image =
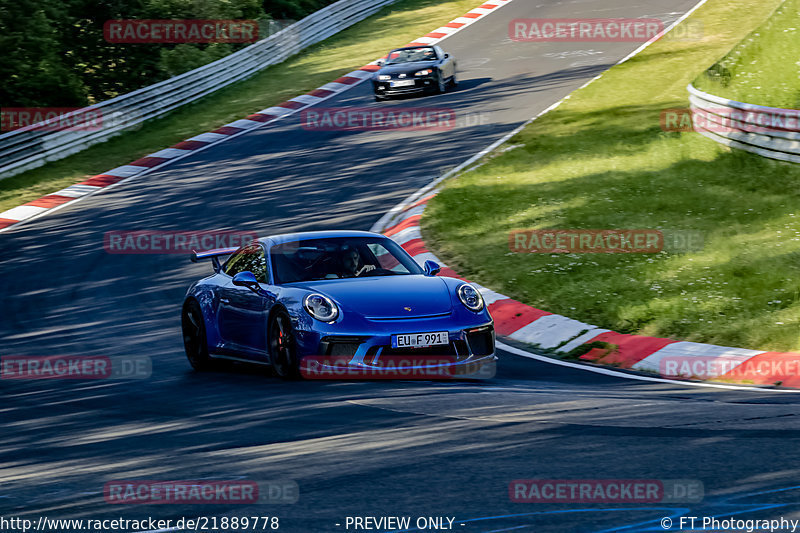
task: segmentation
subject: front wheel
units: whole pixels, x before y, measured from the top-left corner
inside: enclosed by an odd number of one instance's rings
[[[453,88],[457,87],[458,84],[457,77],[456,73],[454,72],[449,82],[450,87]]]
[[[443,73],[440,72],[438,79],[438,93],[441,94],[446,92],[447,88],[447,87]]]
[[[205,326],[202,311],[199,304],[195,300],[191,300],[185,304],[182,314],[182,328],[185,351],[188,359],[192,367],[198,371],[206,371],[211,369],[213,365],[213,360],[209,357]]]
[[[270,320],[269,331],[269,352],[271,365],[276,375],[285,380],[294,380],[300,378],[299,363],[297,358],[295,338],[292,331],[291,320],[289,316],[286,312],[281,310],[275,313]]]

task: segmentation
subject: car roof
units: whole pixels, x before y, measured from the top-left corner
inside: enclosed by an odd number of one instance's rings
[[[329,230],[325,231],[302,232],[274,235],[258,239],[263,243],[273,245],[287,242],[329,238],[356,237],[377,237],[386,238],[382,234],[366,231],[344,230]]]

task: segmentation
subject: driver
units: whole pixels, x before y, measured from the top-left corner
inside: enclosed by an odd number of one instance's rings
[[[422,60],[431,60],[435,59],[435,55],[433,49],[429,48],[426,48],[425,50],[424,48]]]
[[[364,273],[369,272],[376,269],[374,265],[365,265],[358,267],[361,262],[361,257],[358,251],[354,248],[348,248],[343,251],[342,263],[344,271],[343,277],[357,277]]]

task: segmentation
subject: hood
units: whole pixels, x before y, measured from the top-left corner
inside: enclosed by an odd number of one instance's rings
[[[394,65],[385,65],[375,74],[396,74],[405,73],[413,75],[416,72],[428,68],[434,68],[438,66],[438,61],[417,61],[419,62],[402,63]]]
[[[321,293],[333,299],[346,311],[352,311],[370,318],[410,318],[449,313],[452,309],[451,297],[447,285],[441,278],[418,275],[397,275],[308,282],[297,285],[308,290]]]

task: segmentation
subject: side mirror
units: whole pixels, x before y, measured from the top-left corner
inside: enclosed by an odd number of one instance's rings
[[[437,263],[431,260],[426,260],[424,264],[424,270],[426,276],[434,276],[440,272],[441,268]]]
[[[383,66],[385,65],[385,61],[384,59],[380,59],[376,62],[378,66]]]
[[[260,286],[255,276],[252,272],[248,271],[243,271],[233,276],[232,283],[237,286],[243,286],[255,291],[259,290]]]
[[[444,56],[445,59],[449,58],[449,56],[450,58],[449,53],[445,53]]]

